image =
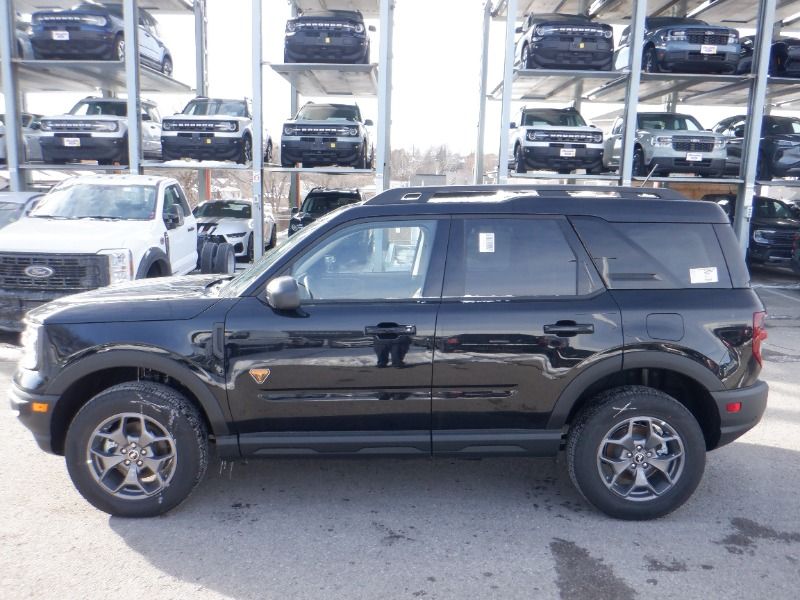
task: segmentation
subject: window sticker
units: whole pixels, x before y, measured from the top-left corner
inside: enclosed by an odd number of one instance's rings
[[[717,283],[719,281],[718,276],[717,267],[704,267],[700,268],[689,268],[690,279],[690,283],[695,284]]]
[[[495,234],[492,232],[480,232],[479,235],[479,253],[495,253]]]

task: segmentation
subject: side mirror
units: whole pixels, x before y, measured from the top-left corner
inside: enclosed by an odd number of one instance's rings
[[[141,117],[141,120],[144,121],[150,121],[152,120],[149,114],[145,113],[143,113]]]
[[[300,305],[300,297],[299,286],[297,282],[293,277],[287,276],[283,276],[272,279],[266,286],[266,300],[269,306],[276,310],[289,311],[298,309]]]
[[[298,213],[299,212],[299,208],[295,206],[291,208],[291,214],[293,215]]]
[[[515,122],[511,122],[509,125],[510,130],[511,129],[515,129],[517,128],[517,124]]]
[[[744,127],[738,127],[734,129],[734,137],[739,138],[743,138],[744,136],[745,131]]]
[[[31,122],[30,129],[32,130],[37,131],[41,129],[41,124],[38,122],[33,122],[32,124]]]
[[[174,229],[183,225],[184,221],[184,215],[182,207],[178,205],[173,205],[165,212],[164,219],[165,226],[169,229]]]
[[[593,128],[597,129],[597,126],[594,124],[590,124],[590,127]]]
[[[515,28],[515,32],[518,33],[518,34],[523,32],[523,28],[520,26],[519,26]]]
[[[374,124],[374,122],[370,119],[368,119],[364,121],[364,125],[367,126],[373,126]]]
[[[370,25],[369,27],[368,25],[368,31],[372,32],[376,32],[376,27],[374,25]]]

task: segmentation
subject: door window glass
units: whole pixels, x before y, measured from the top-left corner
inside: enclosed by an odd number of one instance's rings
[[[466,297],[491,297],[572,296],[577,294],[578,267],[576,257],[566,239],[558,221],[543,219],[525,219],[497,218],[493,219],[465,219],[460,242],[456,233],[449,255],[462,254],[463,261],[448,261],[446,295]]]
[[[419,221],[415,220],[360,224],[338,231],[295,262],[289,273],[297,280],[306,299],[319,300],[347,300],[406,299],[422,297],[435,234],[436,220]]]

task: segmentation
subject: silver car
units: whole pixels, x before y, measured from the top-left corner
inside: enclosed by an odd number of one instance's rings
[[[28,113],[22,113],[20,120],[22,141],[23,142],[24,154],[21,158],[23,162],[41,161],[42,157],[41,148],[39,140],[40,134],[40,121],[41,115],[36,115]],[[0,115],[0,163],[7,163],[7,152],[5,136],[6,128],[5,119],[5,115]]]
[[[252,261],[254,254],[252,203],[252,199],[220,199],[205,202],[197,206],[193,212],[198,224],[198,237],[221,243],[226,242],[232,245],[237,258],[246,258]],[[267,202],[263,207],[263,230],[264,248],[269,249],[275,246],[277,239],[277,225],[274,218],[271,205]]]

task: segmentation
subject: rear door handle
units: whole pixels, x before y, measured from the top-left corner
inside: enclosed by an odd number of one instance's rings
[[[365,335],[379,335],[383,334],[406,335],[416,335],[416,325],[398,325],[392,324],[390,325],[366,326],[364,330]]]
[[[191,232],[195,230],[195,227],[193,226],[188,228],[188,231]]]
[[[558,321],[557,323],[545,325],[543,329],[545,334],[552,334],[561,337],[571,337],[580,334],[594,334],[594,324],[580,324],[573,321]]]

